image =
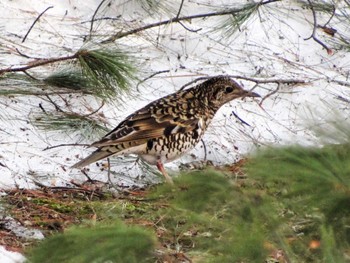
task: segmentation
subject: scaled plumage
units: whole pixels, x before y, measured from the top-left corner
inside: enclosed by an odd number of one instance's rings
[[[236,98],[243,97],[260,97],[256,93],[244,90],[241,86],[229,77],[219,77],[214,77],[196,86],[189,89],[176,92],[154,101],[129,116],[114,129],[106,135],[100,140],[90,145],[98,148],[97,150],[84,159],[72,166],[72,168],[80,168],[112,155],[130,154],[134,154],[138,155],[147,162],[154,165],[155,163],[168,182],[172,182],[171,177],[169,177],[163,167],[163,163],[171,161],[180,157],[185,153],[194,148],[200,140],[218,109],[226,103]]]

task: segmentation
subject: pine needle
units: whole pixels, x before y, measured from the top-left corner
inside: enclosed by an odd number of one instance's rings
[[[35,126],[39,129],[49,131],[58,131],[68,133],[72,133],[76,132],[80,134],[87,139],[95,139],[101,136],[109,130],[96,120],[90,117],[74,113],[70,113],[57,111],[58,112],[49,112],[37,114],[32,117],[32,121]],[[95,138],[91,138],[92,135]]]
[[[43,80],[43,81],[49,85],[65,88],[75,90],[89,90],[89,83],[87,78],[82,75],[82,73],[77,70],[63,70],[52,74]]]
[[[92,51],[82,50],[79,53],[79,61],[82,68],[83,76],[87,78],[91,83],[89,85],[90,91],[100,97],[108,99],[113,99],[122,94],[129,92],[129,87],[131,80],[137,79],[134,74],[136,70],[132,64],[129,57],[124,53],[118,50],[113,50],[101,49]]]
[[[239,30],[240,31],[243,24],[247,22],[257,11],[259,7],[259,3],[252,3],[244,6],[241,11],[231,15],[224,19],[223,23],[222,21],[217,27],[216,25],[215,31],[219,31],[220,32],[220,36],[225,36],[226,39],[228,39],[235,33]]]

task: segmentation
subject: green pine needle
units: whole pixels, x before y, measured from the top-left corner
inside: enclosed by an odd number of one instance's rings
[[[252,3],[244,6],[241,10],[241,11],[226,17],[223,22],[220,23],[215,29],[215,31],[220,31],[220,36],[225,36],[225,38],[229,39],[233,34],[237,32],[237,30],[241,30],[242,25],[248,21],[257,11],[259,7],[259,3]]]
[[[59,131],[68,133],[72,133],[76,132],[82,135],[87,139],[97,139],[90,136],[101,136],[109,130],[96,120],[90,116],[80,115],[76,113],[72,113],[64,112],[56,111],[58,112],[50,112],[42,113],[35,115],[32,119],[33,124],[38,128],[43,130],[52,131]]]
[[[77,70],[62,70],[64,71],[57,72],[52,74],[43,80],[43,81],[49,85],[65,88],[68,89],[85,91],[83,90],[89,90],[89,83],[88,79],[81,74],[82,73]]]
[[[92,83],[88,86],[91,87],[91,92],[102,98],[111,99],[116,98],[116,96],[128,92],[131,80],[137,79],[134,74],[136,70],[132,64],[129,57],[123,51],[116,50],[99,49],[101,50],[91,50],[93,51],[81,50],[79,53],[78,59],[82,69],[83,76],[87,78]]]
[[[36,80],[26,75],[17,73],[10,73],[0,76],[0,96],[19,95],[31,95],[41,93],[43,93],[43,86],[40,80]]]
[[[163,13],[165,14],[172,15],[175,13],[176,9],[174,9],[171,5],[175,3],[171,1],[167,1],[149,0],[136,0],[137,4],[139,4],[142,8],[144,10],[151,16],[153,16],[158,15]]]

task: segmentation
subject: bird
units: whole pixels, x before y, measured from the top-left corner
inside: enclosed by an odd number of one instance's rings
[[[113,155],[122,155],[135,154],[148,163],[152,165],[156,165],[158,169],[163,175],[166,181],[171,184],[173,183],[172,179],[165,170],[164,163],[170,162],[180,157],[194,148],[203,136],[215,114],[219,108],[228,102],[238,98],[249,97],[260,97],[260,95],[254,92],[245,90],[235,81],[230,76],[214,76],[191,88],[183,89],[171,94],[158,99],[152,102],[128,116],[115,128],[105,135],[102,139],[91,144],[90,147],[97,147],[97,149],[88,156],[72,166],[72,168],[81,168],[95,162]]]

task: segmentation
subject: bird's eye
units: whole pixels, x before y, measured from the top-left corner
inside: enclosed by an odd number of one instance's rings
[[[228,85],[225,89],[226,94],[227,93],[230,93],[234,90],[233,87],[229,86]]]

